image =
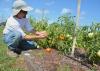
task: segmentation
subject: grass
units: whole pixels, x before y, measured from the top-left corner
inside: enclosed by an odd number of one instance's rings
[[[14,63],[16,62],[16,59],[14,58],[10,58],[12,57],[7,56],[6,52],[7,50],[7,46],[4,44],[2,34],[3,28],[4,27],[0,26],[0,71],[25,71],[23,69],[17,68],[12,68]]]

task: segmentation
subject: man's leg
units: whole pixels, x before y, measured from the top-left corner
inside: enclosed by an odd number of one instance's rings
[[[21,35],[21,33],[17,31],[12,31],[14,32],[10,32],[4,35],[4,41],[7,45],[10,50],[18,54],[21,54],[21,49],[18,48],[20,42],[22,38]]]
[[[33,41],[22,40],[19,47],[24,51],[26,50],[35,49],[37,48],[37,43]]]

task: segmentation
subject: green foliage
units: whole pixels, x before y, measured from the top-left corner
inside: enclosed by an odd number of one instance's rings
[[[49,22],[45,19],[39,20],[41,21],[32,20],[32,18],[30,18],[31,22],[34,28],[35,26],[36,30],[40,31],[45,30],[48,32],[48,38],[47,38],[43,40],[37,41],[40,46],[46,48],[48,47],[57,49],[61,51],[66,54],[66,53],[70,53],[71,51],[73,36],[75,26],[74,28],[75,25],[74,18],[75,17],[68,15],[62,15],[64,16],[60,16],[57,21],[58,22],[54,22],[50,24],[47,23]],[[92,26],[85,26],[79,27],[77,35],[77,42],[76,46],[82,48],[84,48],[86,52],[86,54],[88,58],[92,63],[100,61],[100,57],[97,54],[98,50],[100,50],[100,23],[96,23],[94,24],[90,25]]]
[[[54,48],[62,51],[65,53],[67,53],[71,51],[72,42],[72,38],[74,27],[74,22],[71,16],[64,15],[64,16],[59,17],[57,22],[54,22],[50,24],[48,24],[47,20],[44,19],[34,23],[33,21],[32,25],[37,29],[35,30],[41,31],[42,30],[46,30],[48,33],[48,38],[47,38],[43,40],[37,41],[40,46],[45,48],[48,47]]]
[[[96,24],[94,24],[90,26],[85,26],[80,29],[79,34],[77,39],[78,43],[77,45],[80,47],[84,48],[86,51],[87,59],[88,57],[89,61],[92,61],[90,62],[95,63],[100,62],[100,58],[97,54],[97,53],[100,49],[100,36],[99,38],[100,34],[100,30],[96,30],[100,28],[95,28],[97,27]]]

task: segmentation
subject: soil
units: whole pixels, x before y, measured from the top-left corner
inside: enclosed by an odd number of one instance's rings
[[[31,51],[27,51],[22,54],[22,57],[17,59],[17,64],[15,65],[21,67],[19,68],[24,68],[25,70],[26,71],[89,71],[91,70],[93,66],[90,64],[87,63],[89,62],[85,62],[84,59],[81,58],[85,56],[80,57],[77,55],[74,56],[76,57],[72,57],[68,55],[63,55],[58,51],[54,49],[50,49],[52,50],[48,52],[48,51],[45,50],[47,49],[35,49]],[[95,64],[95,66],[94,64],[96,70],[94,71],[100,71],[100,66]]]

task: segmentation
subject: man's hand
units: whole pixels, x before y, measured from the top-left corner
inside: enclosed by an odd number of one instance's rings
[[[43,31],[39,32],[34,33],[38,36],[43,37],[47,37],[48,35],[46,31]]]
[[[35,38],[38,39],[43,39],[47,37],[44,35],[36,35]]]
[[[47,37],[48,35],[46,31],[42,31],[40,32],[36,32],[35,34],[25,35],[24,39],[29,40],[39,39],[43,39]]]

